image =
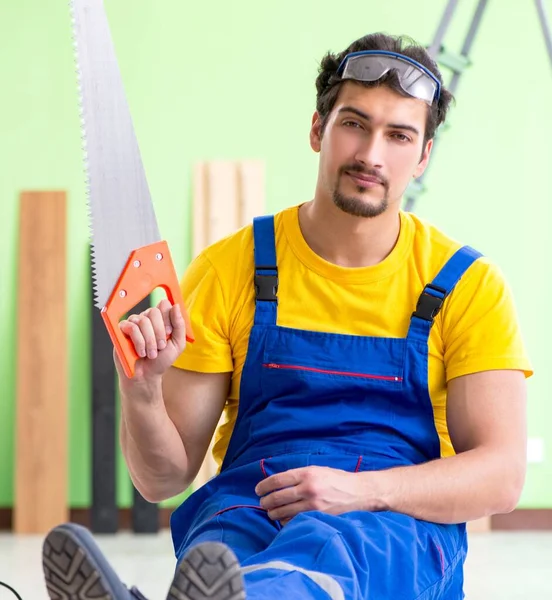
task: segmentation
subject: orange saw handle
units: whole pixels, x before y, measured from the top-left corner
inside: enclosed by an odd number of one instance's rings
[[[135,351],[132,341],[120,330],[119,323],[124,315],[159,286],[164,289],[171,304],[179,304],[185,321],[187,341],[194,342],[194,337],[189,316],[184,305],[179,283],[170,253],[167,242],[161,241],[137,249],[132,252],[107,303],[102,309],[101,314],[124,370],[126,376],[130,378],[134,376],[136,361],[140,358]]]

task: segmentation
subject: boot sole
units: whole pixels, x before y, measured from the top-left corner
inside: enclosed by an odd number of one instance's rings
[[[43,544],[43,569],[50,600],[127,600],[130,595],[95,545],[90,534],[85,529],[75,525],[62,525],[50,531]]]
[[[204,542],[190,549],[181,562],[179,566],[166,600],[245,600],[246,596],[240,566],[235,554],[225,544],[214,542]]]

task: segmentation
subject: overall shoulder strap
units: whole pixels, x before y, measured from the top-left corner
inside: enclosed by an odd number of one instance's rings
[[[427,341],[433,323],[445,300],[468,269],[482,254],[467,245],[457,251],[446,263],[431,283],[427,284],[419,297],[416,309],[411,318],[408,337]]]
[[[277,312],[278,270],[277,266],[275,236],[274,215],[255,217],[253,223],[255,269],[254,282],[256,303],[254,324],[276,324]]]

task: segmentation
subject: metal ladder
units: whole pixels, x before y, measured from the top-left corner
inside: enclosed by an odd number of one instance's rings
[[[430,56],[438,63],[450,69],[453,74],[447,89],[454,95],[461,75],[471,63],[469,57],[469,53],[480,25],[488,0],[479,0],[473,16],[459,55],[448,52],[444,49],[442,42],[458,4],[459,0],[449,0],[439,24],[433,40],[428,49]],[[545,0],[534,0],[536,7],[551,65],[552,67],[552,36],[547,13],[544,4]],[[412,211],[418,198],[425,190],[424,181],[428,170],[427,168],[423,175],[409,185],[405,193],[404,211]],[[434,141],[433,153],[440,135],[436,134]]]

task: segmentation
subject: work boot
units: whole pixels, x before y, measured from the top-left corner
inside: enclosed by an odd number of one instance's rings
[[[203,542],[191,548],[179,564],[166,600],[245,600],[246,596],[239,563],[231,549],[224,544],[216,542]]]
[[[70,522],[56,527],[48,533],[43,544],[43,569],[50,600],[148,600],[134,587],[129,589],[121,581],[97,545],[89,531],[83,527]]]

